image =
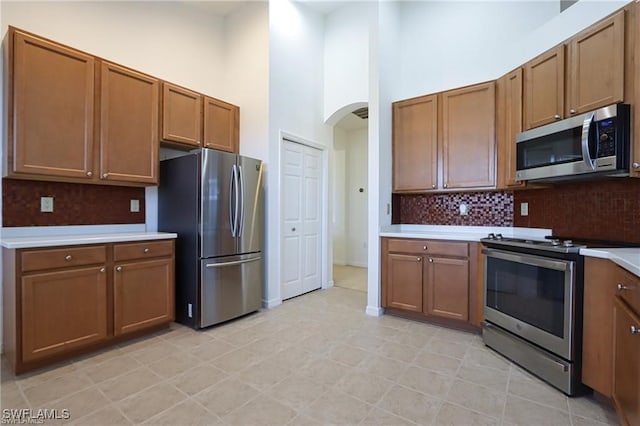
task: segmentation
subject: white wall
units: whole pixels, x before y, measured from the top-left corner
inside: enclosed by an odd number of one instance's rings
[[[368,143],[368,130],[364,128],[347,132],[346,167],[346,181],[347,227],[347,264],[362,267],[367,267],[367,226],[368,222],[367,201],[369,195],[367,173]],[[364,192],[358,192],[361,187]]]
[[[333,264],[343,265],[347,265],[347,215],[346,182],[347,136],[347,131],[336,126],[333,132],[333,147],[331,161],[332,180],[331,184],[332,218],[332,236]]]
[[[367,103],[368,99],[369,73],[369,53],[368,49],[369,35],[368,8],[372,5],[362,2],[356,2],[340,8],[326,16],[325,21],[324,48],[324,120],[329,119],[335,112],[348,105],[359,102]]]
[[[281,303],[281,262],[286,261],[280,258],[281,248],[280,234],[281,230],[280,218],[281,204],[279,174],[280,163],[281,131],[328,149],[331,138],[331,128],[323,124],[322,108],[323,102],[323,33],[324,29],[323,16],[300,3],[287,0],[278,0],[270,2],[269,13],[269,162],[267,192],[267,218],[268,228],[267,269],[268,285],[265,297],[265,304],[270,307]],[[324,285],[331,280],[331,271],[329,267],[323,271]],[[322,204],[326,206],[330,202],[326,190]],[[322,255],[325,264],[330,263],[328,251]],[[325,237],[329,246],[331,232],[328,228]],[[325,162],[329,157],[327,152]]]

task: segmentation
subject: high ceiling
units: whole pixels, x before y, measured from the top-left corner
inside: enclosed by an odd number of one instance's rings
[[[184,3],[210,14],[223,17],[231,13],[243,5],[252,1],[240,0],[226,0],[222,1],[214,0],[197,1],[185,0],[180,0]],[[322,14],[328,14],[341,7],[354,1],[364,1],[362,0],[341,1],[319,0],[295,0],[304,4],[311,9]],[[257,0],[260,1],[267,1],[265,0]]]

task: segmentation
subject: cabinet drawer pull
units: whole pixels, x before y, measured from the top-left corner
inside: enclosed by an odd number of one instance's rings
[[[108,177],[108,173],[104,173],[102,176],[102,178],[107,178]]]
[[[427,250],[428,248],[425,244],[423,247],[423,250]]]
[[[418,262],[419,262],[423,259],[421,257],[417,257],[416,260]]]
[[[72,256],[70,255],[66,255],[64,259],[66,260],[64,261],[70,261],[72,260]]]
[[[448,184],[446,183],[442,186],[445,188],[449,187],[448,186]]]
[[[574,109],[570,109],[570,114],[576,114],[577,111]]]
[[[120,266],[116,267],[116,271],[120,272],[121,270],[122,272],[122,268],[123,267]]]
[[[554,119],[559,120],[561,119],[561,116],[559,114],[555,114],[554,117]]]
[[[630,331],[632,335],[636,335],[640,334],[640,328],[636,327],[635,325],[631,325],[630,327]]]
[[[150,251],[150,249],[148,248],[144,248],[143,252],[145,253],[149,253]]]
[[[617,291],[620,292],[627,290],[634,290],[634,287],[630,286],[627,286],[621,283],[617,284]]]
[[[436,188],[436,184],[432,184],[432,189],[435,189]]]
[[[93,175],[91,171],[89,171],[85,174],[89,177],[91,177]]]
[[[638,162],[633,162],[632,167],[635,169],[640,169],[640,163]]]
[[[105,268],[104,267],[100,269],[100,272],[103,273],[105,272]]]

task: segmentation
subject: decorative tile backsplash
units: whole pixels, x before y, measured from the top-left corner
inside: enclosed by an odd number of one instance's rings
[[[513,226],[513,192],[484,192],[408,195],[410,194],[393,194],[393,205],[394,209],[393,223],[414,224],[486,226]],[[460,215],[460,204],[466,204],[468,208],[468,215]]]
[[[514,192],[515,217],[514,226],[552,228],[554,235],[581,238],[626,242],[640,243],[640,179],[625,178],[599,181],[559,184],[549,188]],[[528,203],[528,216],[520,216],[520,205],[523,201]]]
[[[120,224],[136,224],[145,223],[145,188],[36,181],[4,179],[2,181],[2,227],[42,226],[87,225]],[[50,213],[40,212],[40,200],[41,196],[49,196],[54,198],[54,211]],[[130,201],[132,200],[139,200],[140,212],[130,212]]]

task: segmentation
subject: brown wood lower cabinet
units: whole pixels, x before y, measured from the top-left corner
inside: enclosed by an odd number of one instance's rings
[[[17,374],[72,356],[78,353],[111,344],[122,335],[142,333],[169,324],[174,318],[174,240],[162,240],[124,244],[100,244],[65,247],[25,249],[3,249],[3,346],[5,354]]]
[[[614,303],[614,361],[613,398],[616,409],[622,423],[629,426],[640,424],[640,313],[633,311],[629,305],[624,302],[622,298],[616,297]]]
[[[400,312],[420,313],[426,319],[452,321],[452,324],[464,324],[479,325],[476,300],[480,295],[476,286],[476,280],[469,279],[477,273],[475,256],[477,252],[474,243],[390,238],[382,238],[382,303],[383,307]]]

